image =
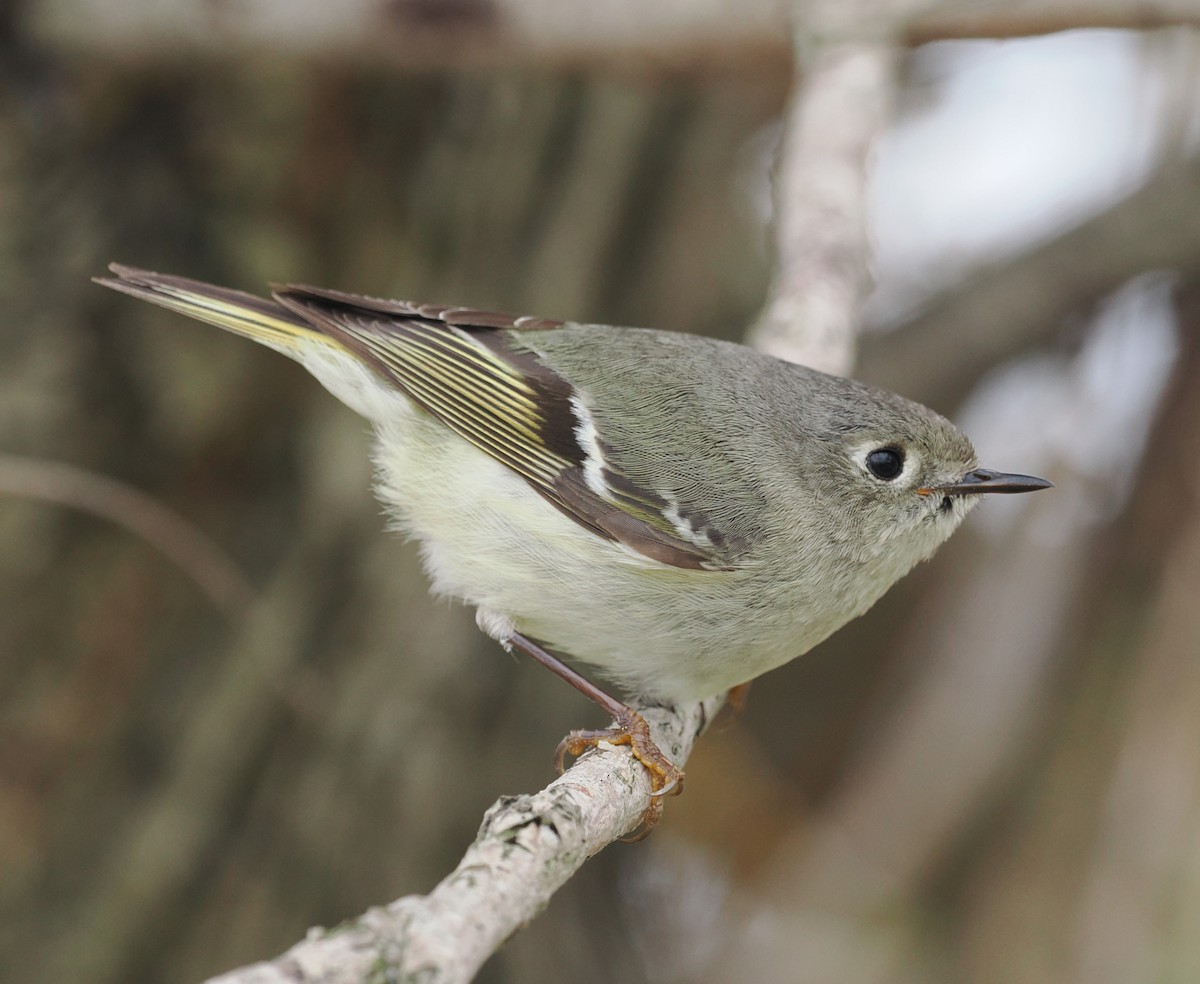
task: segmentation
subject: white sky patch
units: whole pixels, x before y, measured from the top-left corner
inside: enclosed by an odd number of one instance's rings
[[[1179,153],[1200,139],[1200,100],[1195,99],[1193,45],[1150,42],[1138,32],[1077,31],[1030,39],[947,43],[926,46],[915,55],[908,94],[915,101],[925,89],[927,103],[903,113],[879,142],[870,191],[870,218],[876,288],[863,313],[868,323],[890,323],[979,264],[1022,250],[1106,208],[1142,185],[1170,139]],[[1178,345],[1169,281],[1161,274],[1139,277],[1114,294],[1095,318],[1077,356],[1030,356],[992,374],[957,416],[987,468],[1062,477],[1039,536],[1066,537],[1074,527],[1106,518],[1125,500]],[[985,530],[1001,533],[1033,502],[1029,496],[996,497],[974,520]]]
[[[902,115],[878,143],[870,190],[870,230],[876,288],[865,309],[868,322],[888,322],[979,263],[1016,251],[1102,210],[1140,185],[1156,159],[1162,95],[1137,32],[1077,31],[1030,39],[942,43],[926,46],[915,55],[909,97],[927,93],[927,103]]]
[[[1039,474],[1051,472],[1070,478],[1053,491],[1058,507],[1043,514],[1049,518],[1036,534],[1051,540],[1062,539],[1080,524],[1100,521],[1112,515],[1127,498],[1154,416],[1153,412],[1178,352],[1178,327],[1171,299],[1171,281],[1166,275],[1152,274],[1135,279],[1111,297],[1092,324],[1079,354],[1070,360],[1046,355],[1018,361],[996,372],[980,386],[959,415],[959,424],[971,435],[985,467]],[[1023,496],[1012,496],[981,510],[976,523],[993,533],[1003,533],[1030,502]]]
[[[1129,31],[1078,30],[1035,38],[945,42],[926,45],[914,53],[897,118],[875,145],[870,183],[868,219],[874,289],[863,308],[867,327],[892,324],[976,265],[1016,252],[1098,212],[1137,188],[1155,165],[1167,139],[1181,155],[1200,144],[1200,76],[1191,40]],[[745,142],[733,187],[745,205],[769,230],[773,220],[772,174],[781,134],[781,125],[774,121]],[[769,231],[761,244],[769,252]]]

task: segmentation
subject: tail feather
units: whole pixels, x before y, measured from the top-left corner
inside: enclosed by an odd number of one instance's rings
[[[96,277],[95,282],[244,336],[293,357],[300,345],[313,342],[336,346],[335,341],[295,313],[274,301],[244,292],[172,275],[161,274],[113,263],[109,266],[116,278]]]

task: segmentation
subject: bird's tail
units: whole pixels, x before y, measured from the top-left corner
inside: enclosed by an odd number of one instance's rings
[[[295,358],[300,347],[312,343],[333,344],[330,338],[297,315],[275,301],[247,293],[177,276],[161,274],[113,263],[109,268],[116,277],[96,277],[95,282],[244,336]]]

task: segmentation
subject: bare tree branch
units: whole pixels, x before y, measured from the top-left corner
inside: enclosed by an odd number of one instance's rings
[[[295,4],[280,0],[252,0],[234,5],[197,0],[62,0],[30,6],[26,15],[34,34],[49,43],[141,60],[174,58],[181,49],[225,54],[233,44],[393,63],[409,68],[479,67],[535,59],[543,63],[598,61],[628,55],[665,66],[731,63],[759,65],[765,58],[783,65],[790,54],[789,4],[780,0],[610,0],[602,4],[545,0],[348,0],[335,4]],[[931,4],[904,29],[903,41],[913,44],[945,39],[1039,35],[1079,27],[1140,29],[1200,24],[1200,7],[1192,0],[945,0]],[[819,0],[798,4],[800,20],[811,21],[822,6]]]
[[[796,47],[802,58],[776,173],[776,272],[766,309],[748,337],[752,345],[775,356],[837,374],[847,374],[853,365],[860,303],[866,280],[866,193],[868,156],[874,140],[888,119],[900,49],[887,37],[887,5],[866,0],[858,3],[815,5],[825,17],[805,23]],[[855,37],[848,34],[854,23],[871,26],[871,37]],[[890,23],[897,25],[902,22],[892,13]]]
[[[388,979],[444,984],[469,981],[491,953],[544,908],[553,894],[593,855],[637,826],[651,801],[648,773],[626,748],[609,747],[591,751],[547,788],[532,795],[502,798],[486,813],[479,834],[456,869],[427,896],[408,896],[328,931],[311,931],[306,939],[275,960],[246,967],[213,979],[212,984],[353,984],[370,979],[380,967],[388,968]],[[679,709],[650,708],[643,712],[659,745],[677,763],[684,763],[695,740],[722,705],[723,697]]]

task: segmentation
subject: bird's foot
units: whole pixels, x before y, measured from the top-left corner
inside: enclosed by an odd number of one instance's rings
[[[603,742],[612,745],[629,745],[633,755],[649,772],[652,790],[650,803],[637,829],[623,840],[630,842],[641,840],[650,833],[660,820],[663,812],[663,797],[669,794],[677,795],[682,791],[684,772],[672,763],[651,738],[649,727],[644,718],[629,707],[616,717],[614,728],[572,731],[560,742],[556,754],[556,766],[560,774],[564,771],[566,756],[576,758]]]

